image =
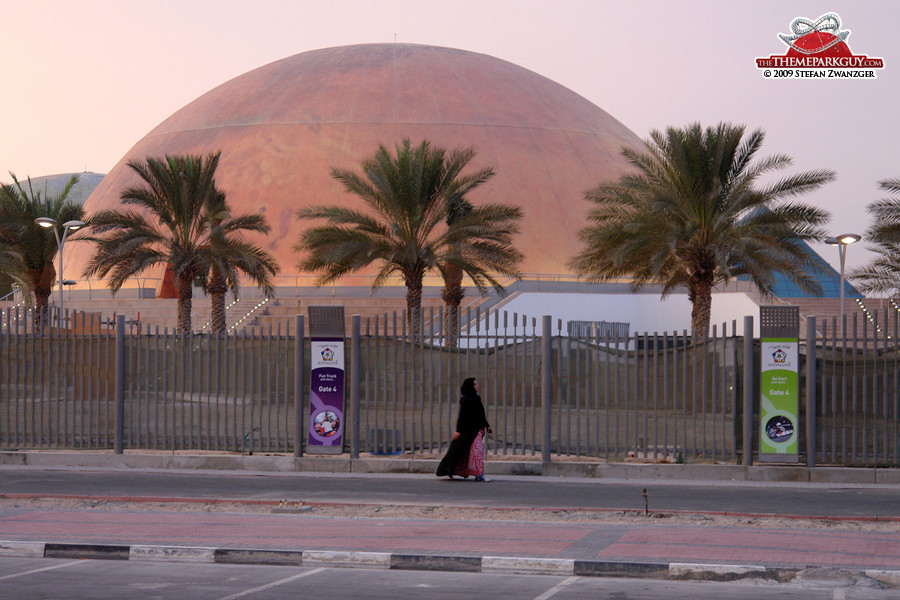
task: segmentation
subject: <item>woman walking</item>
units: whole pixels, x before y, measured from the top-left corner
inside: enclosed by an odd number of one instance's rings
[[[459,413],[455,432],[447,453],[441,461],[436,472],[437,476],[448,476],[452,479],[456,475],[464,477],[475,476],[475,480],[481,482],[490,481],[484,477],[484,439],[485,431],[492,434],[492,430],[486,418],[484,406],[478,393],[479,387],[476,378],[468,378],[462,383]]]

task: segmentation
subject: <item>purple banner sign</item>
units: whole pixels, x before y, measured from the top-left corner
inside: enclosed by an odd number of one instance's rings
[[[342,449],[344,418],[343,414],[344,400],[344,339],[311,338],[311,382],[309,432],[307,449],[312,453],[340,453]]]

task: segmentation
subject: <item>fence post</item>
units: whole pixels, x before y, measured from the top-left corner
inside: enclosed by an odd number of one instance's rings
[[[304,376],[305,360],[305,316],[298,313],[295,317],[295,336],[296,340],[295,349],[295,389],[294,393],[295,397],[294,458],[302,457],[302,445],[304,437],[303,425],[304,419],[304,408],[303,401],[305,380]]]
[[[115,368],[115,431],[114,454],[124,454],[124,421],[125,399],[125,315],[119,313],[116,317]]]
[[[817,358],[816,335],[816,316],[809,316],[807,320],[807,343],[806,396],[806,441],[807,467],[813,469],[816,465],[816,362]]]
[[[552,317],[545,314],[542,318],[542,404],[543,426],[542,461],[546,463],[551,462],[551,417],[552,411],[551,407],[552,395]]]
[[[359,459],[360,428],[361,366],[361,348],[360,327],[361,319],[360,315],[353,315],[351,329],[351,367],[350,398],[352,414],[351,451],[351,459]]]
[[[753,438],[753,417],[754,395],[754,332],[752,316],[744,316],[744,346],[743,385],[743,466],[752,466]]]

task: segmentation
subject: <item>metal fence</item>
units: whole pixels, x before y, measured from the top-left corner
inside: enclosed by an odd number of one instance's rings
[[[420,337],[413,339],[405,312],[355,320],[347,366],[358,355],[358,384],[348,386],[344,448],[353,452],[437,456],[447,447],[455,423],[460,383],[465,377],[478,377],[494,434],[487,440],[487,452],[496,457],[521,455],[557,460],[572,456],[611,461],[744,462],[747,431],[753,448],[757,447],[758,417],[744,414],[744,395],[759,374],[745,369],[746,340],[736,335],[736,323],[714,326],[707,339],[695,343],[687,332],[621,335],[619,328],[592,328],[589,335],[575,336],[561,322],[501,312],[468,313],[463,322],[471,324],[457,341],[446,338],[444,312],[431,310],[424,315]],[[62,327],[36,327],[30,312],[16,309],[0,313],[0,448],[198,450],[303,454],[306,450],[309,359],[303,317],[263,330],[257,328],[221,335],[177,333],[123,321],[120,331],[92,316],[71,315]],[[878,329],[873,335],[869,321],[847,323],[848,336],[835,336],[837,322],[826,323],[812,349],[801,344],[801,389],[811,391],[800,411],[812,429],[800,432],[808,463],[850,465],[897,465],[900,374],[897,312],[872,315]]]
[[[249,329],[221,336],[199,334],[179,335],[170,329],[143,329],[139,323],[127,323],[127,333],[121,337],[123,405],[122,444],[129,449],[292,452],[296,432],[290,426],[295,414],[295,336],[288,323],[265,332]],[[73,315],[66,328],[37,328],[29,311],[0,312],[0,448],[113,449],[115,441],[117,335],[113,323],[99,320],[95,315]]]
[[[900,314],[895,309],[881,312],[875,311],[865,319],[855,314],[842,325],[836,317],[825,321],[821,328],[821,336],[814,353],[815,365],[814,400],[808,402],[806,418],[812,414],[815,434],[816,460],[829,464],[852,465],[900,465],[900,428],[900,344]]]
[[[445,337],[441,312],[428,314],[431,333],[417,344],[406,335],[405,315],[399,314],[363,320],[361,329],[363,383],[360,397],[361,427],[365,432],[365,449],[380,453],[434,453],[446,447],[455,422],[459,383],[467,377],[478,377],[494,434],[487,439],[487,451],[503,455],[543,455],[543,445],[549,433],[549,451],[555,455],[597,457],[609,460],[736,460],[739,444],[735,434],[740,340],[733,336],[734,327],[714,328],[710,339],[693,345],[686,331],[678,334],[618,336],[618,329],[594,330],[594,336],[572,337],[564,334],[563,321],[555,321],[552,331],[545,331],[536,318],[502,312],[470,316],[464,321],[472,323],[454,349]],[[549,406],[543,402],[543,365],[550,361],[552,382]],[[550,354],[543,352],[544,337],[549,338]]]

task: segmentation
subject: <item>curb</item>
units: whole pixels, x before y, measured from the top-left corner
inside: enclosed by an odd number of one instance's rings
[[[326,456],[307,456],[298,458],[280,455],[167,455],[132,453],[123,454],[65,451],[0,450],[0,466],[64,468],[135,469],[245,471],[283,473],[307,472],[395,474],[434,474],[438,460],[403,458],[357,458]],[[766,483],[863,484],[900,485],[900,469],[892,468],[880,469],[857,467],[809,467],[793,465],[677,464],[542,462],[488,460],[485,464],[485,472],[490,475],[536,476],[562,478],[566,477],[647,481],[667,481],[696,480],[727,483]]]
[[[786,583],[802,575],[806,567],[768,567],[761,565],[720,564],[710,563],[668,563],[597,561],[527,557],[428,555],[402,554],[362,551],[305,550],[301,551],[152,545],[116,545],[11,541],[0,541],[0,557],[37,558],[95,559],[311,567],[327,567],[509,574],[639,578],[680,580],[732,581],[742,579],[762,579]],[[868,570],[839,570],[860,579],[867,579],[883,587],[900,588],[900,571]]]

